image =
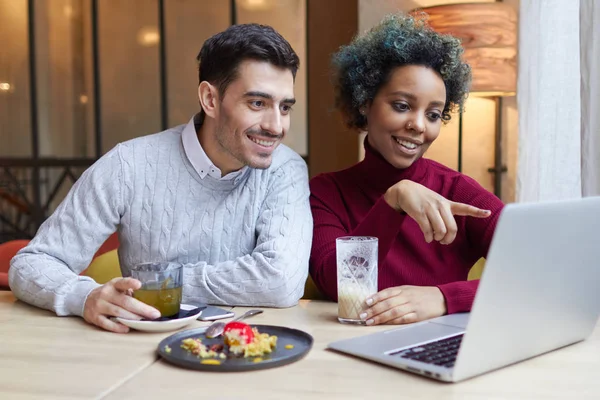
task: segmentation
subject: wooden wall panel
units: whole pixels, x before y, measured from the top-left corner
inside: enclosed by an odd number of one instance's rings
[[[308,76],[308,126],[309,148],[309,170],[311,177],[323,172],[336,171],[347,167],[357,162],[358,158],[357,133],[352,131],[345,127],[338,112],[334,107],[334,94],[330,76],[331,70],[330,66],[331,54],[339,49],[341,45],[349,43],[358,30],[358,0],[307,0],[307,54]]]

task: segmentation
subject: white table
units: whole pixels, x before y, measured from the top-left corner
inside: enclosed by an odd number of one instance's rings
[[[80,399],[91,398],[122,399],[164,399],[205,398],[212,393],[216,399],[412,399],[459,399],[463,400],[538,399],[600,399],[600,329],[596,328],[591,338],[584,342],[457,384],[441,383],[374,363],[325,350],[326,343],[389,328],[349,326],[336,323],[336,304],[325,302],[302,300],[299,306],[287,309],[269,309],[252,319],[252,323],[282,325],[304,330],[315,338],[314,347],[304,359],[287,366],[267,370],[238,373],[214,373],[186,370],[157,359],[155,353],[158,342],[172,333],[149,334],[133,332],[123,335],[100,331],[77,318],[60,318],[47,311],[37,309],[16,301],[10,292],[0,292],[0,399]],[[247,309],[236,307],[234,311],[239,315]],[[207,324],[195,322],[189,329]]]
[[[312,301],[301,301],[300,305],[294,308],[281,310],[268,310],[263,314],[253,317],[252,323],[285,325],[303,330],[313,335],[315,342],[314,347],[304,360],[276,369],[239,373],[205,373],[182,369],[160,361],[145,369],[126,382],[109,395],[108,399],[129,399],[150,396],[157,398],[201,398],[213,390],[218,390],[218,399],[371,399],[459,399],[463,400],[474,399],[544,399],[600,399],[600,330],[596,329],[592,338],[588,341],[487,374],[456,384],[442,383],[374,363],[325,350],[326,344],[332,341],[364,334],[391,327],[371,327],[349,326],[336,323],[336,305],[332,303]],[[238,314],[246,309],[235,308]]]

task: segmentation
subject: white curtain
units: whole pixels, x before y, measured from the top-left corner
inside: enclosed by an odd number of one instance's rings
[[[517,201],[537,201],[573,198],[590,195],[600,195],[600,2],[596,0],[520,0],[518,104],[519,114],[519,150],[517,180]]]
[[[584,196],[600,195],[600,2],[596,0],[581,0],[580,16],[581,44],[581,106],[582,110],[581,121],[581,135],[582,157],[581,161],[582,177],[582,192]]]
[[[517,201],[535,201],[581,197],[581,137],[579,15],[579,2],[570,0],[520,0],[518,61],[519,65],[518,88],[519,130],[519,150],[517,178]]]

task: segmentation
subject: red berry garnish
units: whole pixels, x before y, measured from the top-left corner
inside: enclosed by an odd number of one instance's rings
[[[237,342],[236,345],[239,344],[244,345],[252,342],[254,338],[254,333],[250,325],[237,321],[233,321],[226,324],[224,328],[224,336],[228,339],[230,346],[232,343],[230,342]]]

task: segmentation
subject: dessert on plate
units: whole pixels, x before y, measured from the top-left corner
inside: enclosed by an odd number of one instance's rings
[[[277,344],[277,336],[265,333],[261,333],[256,329],[242,322],[233,321],[226,324],[223,333],[223,342],[210,344],[204,343],[202,338],[187,338],[182,341],[181,347],[186,350],[202,359],[212,358],[219,359],[225,359],[229,357],[260,357],[271,353],[275,348]]]

